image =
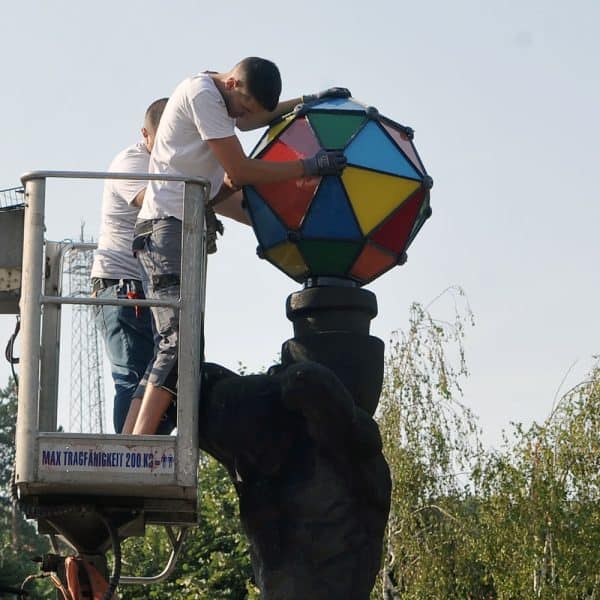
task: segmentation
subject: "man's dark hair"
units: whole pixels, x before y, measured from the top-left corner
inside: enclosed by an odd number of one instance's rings
[[[145,116],[145,123],[148,123],[156,132],[161,117],[168,100],[168,98],[162,98],[154,101],[147,109]]]
[[[247,57],[236,65],[240,70],[243,75],[243,79],[249,92],[262,107],[269,111],[273,111],[278,104],[282,86],[280,73],[278,67],[272,62],[266,59],[255,57]]]

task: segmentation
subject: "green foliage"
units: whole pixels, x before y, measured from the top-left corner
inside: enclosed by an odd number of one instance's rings
[[[0,493],[4,495],[8,496],[15,457],[15,434],[17,410],[17,389],[15,381],[11,376],[5,389],[0,389]]]
[[[457,598],[514,600],[524,598],[563,599],[600,598],[600,401],[600,368],[595,368],[587,380],[563,396],[548,420],[541,425],[534,423],[529,429],[516,425],[500,451],[483,452],[474,415],[460,403],[460,380],[467,375],[462,344],[465,326],[473,320],[460,290],[450,290],[455,312],[452,322],[439,322],[421,305],[412,305],[407,333],[399,332],[392,341],[388,359],[379,421],[394,484],[381,578],[373,596],[386,600]]]
[[[122,600],[140,600],[150,598],[180,600],[241,600],[247,598],[258,598],[257,591],[251,583],[252,574],[247,541],[241,530],[235,491],[226,471],[212,458],[204,458],[199,473],[199,502],[200,520],[199,527],[190,532],[177,564],[175,574],[166,582],[146,587],[138,586],[124,586],[120,587]],[[145,538],[128,540],[123,546],[124,567],[123,573],[148,576],[159,573],[165,565],[170,549],[166,535],[158,527],[149,527]]]
[[[418,304],[411,306],[408,330],[395,333],[388,350],[379,419],[385,453],[392,475],[393,486],[391,508],[385,545],[384,564],[380,584],[384,598],[466,598],[476,590],[476,597],[484,597],[488,585],[478,560],[469,546],[471,535],[468,515],[474,512],[468,481],[468,473],[482,452],[477,422],[471,411],[460,402],[461,381],[467,374],[463,344],[465,324],[472,323],[472,316],[461,289],[450,289],[445,296],[453,300],[453,321],[445,322],[434,319],[427,309]]]
[[[39,556],[48,551],[48,545],[45,538],[39,536],[34,526],[25,520],[20,513],[13,514],[10,506],[3,502],[0,508],[0,587],[19,588],[28,576],[39,574],[38,565],[31,560],[35,557]],[[47,580],[36,580],[27,584],[24,589],[35,599],[52,598],[51,587]]]
[[[546,423],[525,430],[518,424],[513,434],[516,441],[511,444],[506,439],[504,451],[489,454],[481,470],[475,474],[476,489],[482,504],[480,520],[482,533],[489,541],[480,549],[493,574],[499,597],[574,598],[591,598],[600,596],[600,465],[600,369],[594,368],[589,379],[565,395]]]
[[[17,389],[14,379],[10,378],[6,387],[0,390],[0,587],[19,588],[27,576],[38,574],[38,569],[32,558],[40,555],[47,551],[48,545],[45,539],[37,535],[35,527],[24,519],[23,515],[13,505],[10,491],[14,461],[17,406]],[[34,581],[26,586],[25,590],[37,599],[50,598],[50,587],[47,581]]]

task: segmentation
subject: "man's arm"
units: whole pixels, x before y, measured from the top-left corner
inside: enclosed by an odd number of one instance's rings
[[[246,131],[262,127],[267,125],[276,118],[293,110],[298,104],[312,102],[329,98],[347,98],[351,96],[351,92],[347,88],[339,87],[332,87],[313,94],[308,94],[300,97],[280,102],[277,106],[274,111],[263,111],[246,115],[236,120],[236,125],[241,131]]]
[[[142,207],[146,189],[147,188],[143,188],[134,198],[131,202],[132,205],[137,207],[140,208]]]
[[[206,140],[211,149],[225,170],[235,186],[240,187],[244,185],[257,185],[265,183],[272,183],[292,179],[297,179],[303,176],[316,176],[339,175],[345,167],[347,161],[343,151],[329,151],[321,150],[312,157],[280,162],[247,158],[238,139],[235,135],[224,138]]]
[[[128,173],[146,173],[148,170],[148,154],[146,149],[141,149],[136,145],[128,148],[117,156],[110,166],[108,171],[114,171]],[[113,189],[117,195],[121,197],[128,205],[140,208],[142,205],[146,188],[148,183],[147,181],[132,179],[133,180],[116,179],[112,181]]]
[[[242,203],[243,199],[242,192],[238,190],[231,195],[224,199],[214,206],[214,209],[217,214],[227,217],[245,225],[252,225],[248,214],[242,207]]]
[[[264,110],[256,113],[248,114],[238,118],[236,121],[236,126],[242,131],[246,131],[256,129],[267,125],[276,118],[293,110],[295,106],[302,102],[302,98],[298,97],[290,100],[280,102],[277,106],[274,111],[270,111]]]
[[[301,160],[279,162],[251,159],[246,156],[236,135],[225,138],[206,140],[212,151],[236,186],[261,184],[299,178],[304,175],[304,168]]]
[[[242,207],[243,196],[240,190],[231,180],[226,173],[222,186],[218,193],[211,199],[209,204],[217,214],[233,219],[245,225],[252,225],[248,214]]]

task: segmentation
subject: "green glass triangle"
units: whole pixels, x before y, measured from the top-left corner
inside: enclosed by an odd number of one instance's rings
[[[305,259],[309,267],[310,275],[315,276],[332,276],[345,277],[352,265],[362,246],[361,243],[337,241],[307,240],[301,240],[298,244],[301,252]]]
[[[343,149],[365,120],[364,115],[338,115],[331,113],[327,113],[309,112],[307,116],[313,129],[316,133],[324,149]]]

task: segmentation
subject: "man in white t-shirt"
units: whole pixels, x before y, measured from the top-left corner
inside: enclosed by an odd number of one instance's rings
[[[132,244],[136,219],[144,197],[147,182],[138,180],[106,180],[103,193],[100,233],[91,271],[93,294],[99,298],[144,298],[139,264],[132,251]],[[154,353],[154,339],[150,311],[146,308],[136,308],[104,305],[94,307],[96,325],[103,337],[111,368],[115,389],[113,416],[113,424],[117,434],[122,431],[132,398],[136,393],[143,397],[144,385],[140,385],[146,368]],[[143,140],[126,148],[115,157],[108,170],[114,172],[147,173],[150,156],[160,118],[168,99],[164,98],[151,103],[146,112],[142,129]],[[160,433],[172,431],[174,423],[163,422],[159,428]]]
[[[322,150],[313,157],[301,157],[297,160],[274,162],[251,159],[246,156],[235,133],[235,127],[245,130],[264,126],[273,119],[293,109],[297,104],[323,97],[347,97],[351,93],[343,88],[332,88],[318,94],[280,102],[281,82],[279,71],[275,64],[262,58],[251,57],[243,60],[226,73],[206,72],[187,78],[173,92],[165,109],[157,134],[149,165],[150,173],[205,177],[211,184],[211,201],[221,201],[219,213],[246,221],[239,203],[239,195],[231,196],[236,188],[223,183],[225,172],[235,186],[275,182],[295,178],[340,174],[347,161],[342,152]],[[179,297],[181,246],[181,222],[183,210],[183,183],[153,180],[148,185],[143,206],[139,214],[134,246],[144,273],[148,297],[170,299]],[[142,402],[132,404],[126,423],[135,422],[132,434],[151,434],[156,432],[162,416],[176,398],[178,329],[178,312],[172,308],[154,307],[152,311],[160,340],[154,358],[147,371],[148,383]]]

